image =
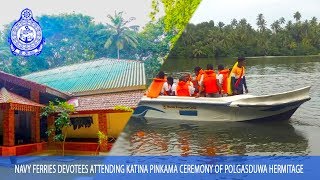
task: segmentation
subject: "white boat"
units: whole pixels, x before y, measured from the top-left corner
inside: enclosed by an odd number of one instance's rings
[[[149,98],[145,96],[141,99],[139,105],[135,110],[133,116],[138,117],[144,117],[147,119],[170,119],[181,120],[204,121],[248,121],[260,121],[283,120],[288,120],[299,107],[305,102],[311,99],[309,95],[310,86],[295,90],[276,94],[259,96],[249,95],[248,94],[216,98],[211,98],[201,97],[197,98],[193,97],[165,96],[160,96],[157,98]]]

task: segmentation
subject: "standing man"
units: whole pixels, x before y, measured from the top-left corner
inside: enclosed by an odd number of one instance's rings
[[[244,90],[245,88],[245,93],[248,93],[247,84],[246,86],[245,71],[245,58],[243,57],[238,57],[238,65],[233,68],[231,72],[231,88],[234,96],[235,95],[244,94]]]

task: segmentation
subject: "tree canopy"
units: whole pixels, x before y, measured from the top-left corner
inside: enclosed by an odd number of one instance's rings
[[[114,58],[118,58],[118,46],[110,45],[107,49],[104,44],[108,44],[109,39],[116,38],[114,28],[110,28],[110,26],[118,23],[104,24],[95,24],[92,17],[74,13],[72,14],[50,15],[45,15],[35,18],[40,24],[46,41],[41,54],[37,56],[25,57],[15,56],[11,54],[7,39],[12,23],[5,26],[4,30],[0,32],[0,70],[20,76],[33,72],[71,64],[84,62],[103,57]],[[123,20],[121,26],[126,32],[122,39],[126,39],[134,46],[123,42],[121,49],[121,59],[127,59],[140,60],[145,62],[146,72],[148,76],[153,77],[160,67],[164,57],[169,53],[170,47],[169,48],[170,41],[173,37],[173,31],[165,31],[164,19],[162,18],[155,21],[150,21],[141,31],[137,31],[134,26],[134,20],[131,26],[123,26],[126,20]],[[118,17],[111,16],[116,23]],[[112,40],[112,43],[116,43],[116,40]],[[117,12],[115,15],[118,16]]]
[[[201,1],[202,0],[152,0],[152,6],[153,10],[150,14],[151,19],[155,19],[155,15],[159,12],[160,7],[159,9],[160,4],[162,4],[165,12],[164,20],[165,26],[165,30],[168,32],[172,31],[176,34],[174,35],[170,42],[171,44],[171,48],[173,47],[175,43],[179,38],[189,21],[197,8]]]
[[[281,17],[270,24],[270,28],[266,25],[267,23],[263,14],[258,14],[256,20],[257,29],[253,28],[244,18],[239,20],[234,19],[228,24],[220,23],[215,23],[214,21],[204,22],[196,25],[192,24],[188,25],[183,34],[177,42],[170,53],[170,57],[186,57],[190,58],[203,57],[224,57],[247,56],[283,56],[306,55],[318,55],[320,52],[320,25],[316,17],[301,22],[302,16],[299,12],[295,12],[292,17],[296,21],[288,20]]]

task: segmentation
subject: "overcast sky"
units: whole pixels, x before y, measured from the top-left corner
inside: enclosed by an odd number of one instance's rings
[[[4,25],[14,20],[18,20],[20,16],[20,12],[25,8],[28,8],[32,10],[34,17],[46,14],[48,15],[66,13],[80,13],[94,17],[94,22],[98,22],[107,23],[107,14],[114,14],[114,11],[123,11],[126,13],[123,17],[134,17],[137,19],[133,23],[142,27],[151,19],[148,16],[151,10],[151,0],[30,0],[26,1],[16,0],[6,0],[5,2],[1,1],[0,12],[0,29]]]
[[[293,20],[293,15],[296,11],[300,12],[302,16],[302,20],[310,19],[314,16],[320,20],[320,0],[202,0],[202,1],[191,20],[192,23],[196,24],[201,22],[213,20],[215,22],[221,21],[228,25],[234,17],[238,20],[242,18],[246,18],[251,25],[256,28],[256,19],[258,14],[260,13],[264,14],[268,26],[280,17],[284,17],[286,21]]]

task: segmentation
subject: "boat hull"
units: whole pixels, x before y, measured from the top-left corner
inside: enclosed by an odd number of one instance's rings
[[[204,121],[222,121],[226,122],[241,121],[257,121],[288,120],[299,107],[306,101],[310,100],[309,93],[310,87],[306,87],[297,90],[284,93],[264,96],[260,96],[242,95],[217,98],[212,98],[176,97],[160,97],[152,99],[151,98],[143,97],[135,111],[133,116],[144,117],[147,119],[170,119],[181,120]]]

